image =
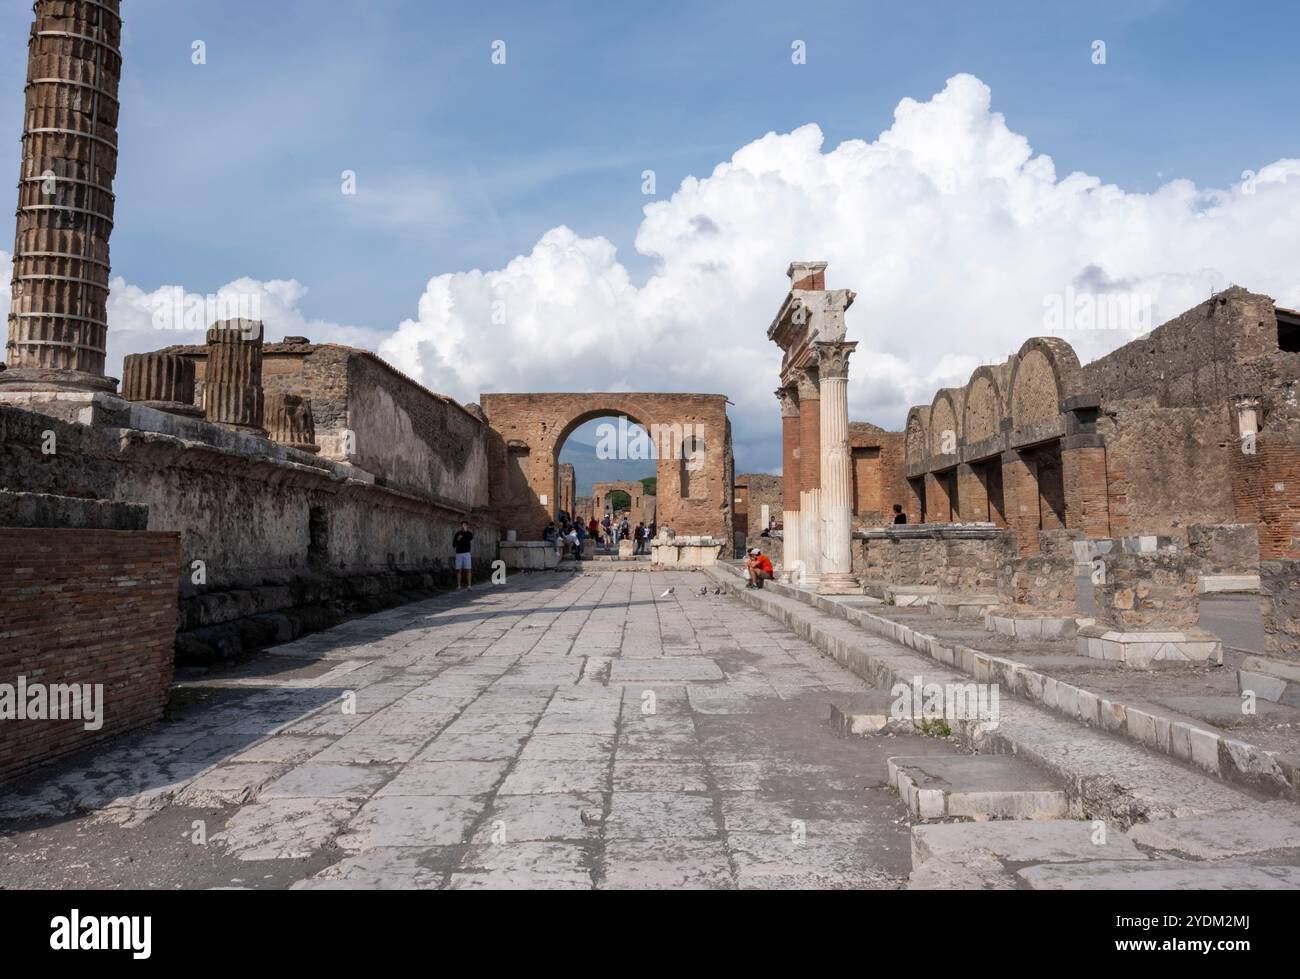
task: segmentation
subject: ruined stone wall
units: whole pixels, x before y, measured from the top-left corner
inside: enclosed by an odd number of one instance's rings
[[[173,670],[173,647],[177,616],[176,578],[181,561],[178,534],[84,527],[79,529],[4,526],[0,534],[0,683],[16,686],[21,675],[27,684],[103,684],[98,730],[87,730],[85,719],[7,719],[0,723],[0,781],[109,737],[161,719]],[[60,510],[77,509],[78,501],[65,501]]]
[[[1000,604],[1014,614],[1077,614],[1077,595],[1074,541],[1082,537],[1079,532],[1059,528],[1039,532],[1036,552],[1027,555],[1009,554],[999,571],[997,590]]]
[[[1233,523],[1229,524],[1196,524],[1187,527],[1188,551],[1199,564],[1202,574],[1221,575],[1242,575],[1258,573],[1260,561],[1258,525],[1249,523]]]
[[[1200,613],[1198,588],[1199,564],[1192,555],[1175,546],[1148,553],[1133,553],[1123,549],[1115,549],[1101,558],[1105,572],[1093,578],[1093,592],[1096,619],[1099,625],[1123,631],[1183,630],[1197,625]]]
[[[1231,466],[1234,447],[1227,405],[1175,408],[1159,407],[1152,399],[1140,401],[1103,401],[1096,431],[1105,439],[1110,519],[1113,534],[1136,533],[1185,536],[1188,525],[1230,523],[1234,518]]]
[[[1265,364],[1250,362],[1278,357],[1277,321],[1272,299],[1234,286],[1084,367],[1085,386],[1103,397],[1131,400],[1149,396],[1165,407],[1224,405],[1238,396],[1271,385],[1264,377],[1275,372]],[[1295,360],[1299,355],[1282,353],[1281,360]]]
[[[282,343],[266,344],[263,353],[263,388],[269,393],[301,394],[310,400],[317,441],[325,458],[349,462],[371,473],[384,485],[472,509],[487,506],[488,428],[473,407],[462,407],[453,399],[429,391],[369,352],[335,344],[311,344],[298,337]],[[196,399],[201,405],[206,382],[207,351],[205,346],[179,346],[165,349],[194,360],[196,372]]]
[[[992,529],[976,533],[940,528],[901,527],[877,529],[855,534],[853,550],[853,572],[865,581],[907,586],[936,586],[944,593],[992,594],[996,591],[1000,570],[1015,552],[1014,537],[1009,533]]]
[[[1260,563],[1260,606],[1265,636],[1265,651],[1268,656],[1300,663],[1300,559],[1266,560]]]
[[[180,589],[183,628],[212,625],[249,615],[327,601],[337,602],[411,585],[386,576],[429,575],[428,586],[449,575],[452,537],[462,517],[470,520],[476,533],[474,557],[482,572],[495,557],[499,530],[488,514],[376,485],[365,471],[196,420],[178,417],[108,398],[96,425],[73,424],[0,404],[0,488],[147,505],[149,530],[180,533],[182,567],[172,585]],[[46,431],[55,434],[56,452],[42,453]]]

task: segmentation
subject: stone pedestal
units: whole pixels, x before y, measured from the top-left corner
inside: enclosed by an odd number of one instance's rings
[[[314,424],[310,400],[299,395],[275,392],[267,396],[265,403],[266,426],[270,436],[276,442],[308,453],[317,453],[321,450],[315,441]]]
[[[721,557],[725,542],[708,537],[686,536],[688,537],[659,538],[652,541],[652,565],[665,568],[687,568],[706,567],[715,565]]]
[[[525,541],[507,541],[499,544],[499,555],[509,569],[518,570],[546,570],[558,567],[559,557],[553,544],[549,542]]]
[[[121,395],[127,400],[140,403],[169,413],[191,417],[203,417],[203,410],[195,404],[195,364],[189,358],[161,352],[128,355],[124,361]]]
[[[249,321],[229,320],[215,325],[207,331],[208,356],[204,390],[205,417],[208,421],[264,436],[264,396],[262,388],[262,367],[263,337],[262,324]]]
[[[856,594],[861,592],[860,584],[852,573],[852,464],[849,440],[847,394],[848,360],[857,343],[819,343],[814,345],[817,352],[821,391],[820,409],[821,473],[819,495],[823,531],[822,550],[824,557],[818,589],[820,594]]]
[[[22,391],[114,392],[117,382],[104,376],[110,267],[108,247],[114,219],[113,183],[117,165],[118,87],[121,73],[119,0],[71,3],[60,0],[38,0],[34,6],[35,22],[30,37],[12,283],[6,354],[8,369],[0,373],[0,388]]]

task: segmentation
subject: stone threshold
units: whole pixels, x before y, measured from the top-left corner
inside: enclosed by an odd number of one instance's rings
[[[1252,744],[1184,721],[1132,706],[1034,670],[1023,663],[940,639],[870,612],[860,606],[852,606],[775,582],[766,585],[775,595],[807,605],[973,677],[977,682],[994,683],[1021,699],[1067,719],[1149,749],[1246,788],[1300,803],[1300,757],[1269,751]],[[760,609],[759,591],[736,591]],[[849,663],[849,668],[870,679],[875,675]],[[735,577],[726,580],[735,591]],[[711,572],[721,579],[718,569]]]

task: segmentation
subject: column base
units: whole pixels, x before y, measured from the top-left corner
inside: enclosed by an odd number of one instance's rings
[[[820,581],[816,588],[817,593],[823,595],[858,595],[863,593],[861,583],[851,574],[840,572],[825,572],[820,577]]]
[[[0,371],[0,389],[15,391],[50,392],[79,391],[115,393],[118,385],[117,379],[80,371],[51,368],[25,368],[19,367]]]

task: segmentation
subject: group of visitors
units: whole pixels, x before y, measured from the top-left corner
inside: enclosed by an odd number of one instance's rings
[[[557,515],[557,519],[548,523],[542,538],[555,546],[557,556],[582,560],[583,550],[588,538],[612,553],[622,540],[631,540],[634,544],[633,554],[649,554],[649,543],[657,533],[657,525],[653,520],[648,527],[642,520],[633,527],[627,515],[607,514],[599,521],[593,516],[585,523],[578,517],[572,517],[563,509]]]

